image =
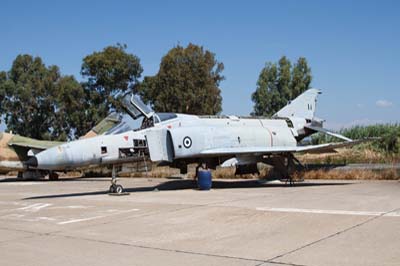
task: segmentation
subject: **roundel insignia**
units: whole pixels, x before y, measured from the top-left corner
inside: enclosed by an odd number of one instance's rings
[[[190,137],[186,136],[183,140],[183,144],[185,148],[190,148],[192,144],[192,141]]]

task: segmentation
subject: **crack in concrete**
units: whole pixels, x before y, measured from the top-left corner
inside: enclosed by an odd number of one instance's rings
[[[378,216],[375,216],[362,222],[332,234],[314,241],[302,246],[292,250],[276,256],[267,260],[266,262],[272,263],[273,262],[277,259],[278,259],[306,248],[321,242],[332,238],[345,233],[354,229],[362,226],[373,221],[382,217],[390,213],[396,212],[400,210],[400,208],[397,208],[384,213]]]
[[[11,241],[16,241],[32,238],[36,236],[36,235],[33,234],[28,236],[16,238],[6,240],[0,241],[0,246],[4,244],[8,244]]]
[[[256,196],[248,197],[227,201],[229,200],[213,202],[204,204],[168,204],[171,205],[181,205],[185,207],[180,207],[170,210],[169,209],[169,213],[176,212],[189,209],[200,208],[209,206],[213,206],[220,207],[217,205],[222,204],[229,203],[237,201],[245,200],[262,197],[265,197],[265,195],[260,195]],[[164,210],[154,212],[150,213],[145,213],[141,215],[139,214],[132,217],[128,217],[120,221],[125,221],[133,219],[148,217],[153,216],[164,213]],[[98,223],[98,224],[105,225],[112,223],[118,223],[118,221],[109,221],[107,222]],[[84,225],[79,227],[79,229],[83,229],[84,228],[93,225]]]
[[[290,263],[278,262],[268,261],[264,261],[266,262],[262,262],[261,264],[254,265],[257,266],[267,266],[267,264],[274,264],[278,265],[291,266],[308,266],[306,265],[298,264]]]
[[[260,263],[253,266],[260,266],[267,263],[272,264],[292,266],[307,266],[305,265],[296,264],[290,263],[278,262],[265,260],[255,259],[242,257],[223,255],[214,254],[198,252],[181,250],[177,249],[171,249],[154,247],[142,245],[138,245],[111,241],[91,239],[89,238],[84,238],[72,236],[65,236],[59,235],[66,238],[76,239],[94,242],[100,243],[117,245],[133,247],[146,249],[162,251],[171,252],[201,256],[231,259],[249,261],[256,262],[260,262]]]
[[[2,242],[0,242],[0,245],[7,243],[10,241],[18,241],[24,239],[32,238],[36,236],[43,237],[58,237],[70,239],[81,240],[105,244],[125,246],[145,249],[161,251],[178,253],[183,254],[189,254],[198,256],[202,256],[219,258],[239,260],[257,262],[259,263],[253,266],[260,266],[266,263],[281,265],[294,266],[306,266],[304,265],[293,264],[278,262],[273,262],[264,260],[233,256],[213,254],[175,249],[162,248],[156,247],[119,242],[103,240],[94,239],[81,237],[71,236],[56,234],[62,231],[56,231],[45,233],[41,233],[32,231],[16,229],[0,227],[0,229],[5,230],[28,233],[32,234],[32,235]]]

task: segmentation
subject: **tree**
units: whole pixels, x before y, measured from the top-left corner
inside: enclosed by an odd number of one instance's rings
[[[85,90],[79,82],[72,76],[63,76],[57,81],[56,88],[57,93],[54,95],[55,99],[54,98],[55,110],[56,110],[55,115],[52,134],[60,139],[69,139],[82,136],[88,132],[93,127],[93,123],[97,123],[101,120],[94,120],[86,110],[87,106],[89,105]]]
[[[126,46],[118,45],[104,48],[102,52],[96,52],[84,58],[81,71],[83,76],[88,80],[81,84],[72,76],[62,76],[57,66],[46,67],[40,58],[27,55],[20,55],[14,60],[11,70],[7,72],[0,72],[0,119],[2,114],[9,130],[18,134],[39,139],[58,140],[73,139],[84,134],[109,113],[113,109],[117,108],[119,102],[113,98],[119,94],[130,90],[140,76],[142,70],[138,57],[125,52]]]
[[[140,64],[140,59],[136,56],[126,52],[127,45],[116,44],[118,45],[105,47],[102,51],[93,53],[85,57],[81,69],[81,74],[88,80],[82,85],[85,87],[86,97],[90,100],[85,107],[92,118],[94,126],[96,121],[103,118],[113,109],[119,109],[120,105],[117,96],[122,96],[123,93],[131,91],[133,87],[138,81],[143,70]]]
[[[3,71],[1,71],[0,74],[0,124],[2,121],[2,116],[4,111],[3,108],[4,103],[3,102],[5,98],[5,89],[4,85],[7,80],[7,73]]]
[[[284,56],[279,60],[278,64],[269,62],[266,63],[265,67],[261,70],[257,84],[256,90],[252,95],[252,100],[254,104],[252,115],[259,116],[270,116],[274,114],[286,105],[288,101],[292,100],[306,90],[309,89],[312,78],[310,69],[305,58],[300,57],[293,67],[288,59]]]
[[[214,54],[200,46],[196,45],[190,43],[186,48],[178,45],[170,50],[162,59],[158,73],[154,76],[150,77],[145,77],[143,82],[135,88],[145,102],[150,104],[155,111],[160,112],[174,112],[203,115],[208,114],[216,114],[222,111],[222,98],[220,94],[219,83],[225,78],[221,75],[224,65],[216,60]]]
[[[19,55],[15,59],[9,72],[1,72],[0,77],[0,97],[3,97],[1,106],[8,129],[18,134],[39,139],[55,140],[64,140],[73,138],[82,131],[79,124],[82,117],[82,101],[84,101],[84,91],[82,87],[72,76],[61,76],[58,66],[52,66],[46,67],[39,57],[33,57],[29,55]]]
[[[291,100],[292,99],[296,97],[309,88],[312,80],[311,70],[312,69],[308,66],[307,61],[304,57],[300,57],[297,62],[294,66],[292,70],[292,77],[290,86],[292,90]]]

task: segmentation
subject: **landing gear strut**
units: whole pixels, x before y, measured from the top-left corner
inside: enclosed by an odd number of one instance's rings
[[[286,170],[287,168],[286,176],[287,174],[286,185],[289,181],[289,185],[291,186],[295,184],[295,182],[293,178],[293,174],[295,173],[298,168],[305,169],[305,168],[302,164],[293,154],[289,153],[288,155],[287,153],[287,161]],[[302,181],[304,180],[300,180],[298,181]]]
[[[113,165],[112,170],[112,174],[111,185],[109,189],[109,193],[114,194],[114,193],[121,194],[124,192],[123,186],[118,184],[117,183],[116,173],[116,169],[115,165]]]
[[[286,153],[288,154],[283,154],[267,158],[264,162],[273,166],[273,170],[270,174],[273,179],[278,179],[288,184],[292,187],[295,183],[294,175],[297,171],[301,171],[305,168],[301,163],[292,153]],[[303,181],[301,180],[296,180],[297,181]]]
[[[50,172],[49,175],[49,180],[54,181],[59,179],[59,175],[58,174],[54,172]]]

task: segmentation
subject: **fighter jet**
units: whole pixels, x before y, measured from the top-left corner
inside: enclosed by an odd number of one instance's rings
[[[10,171],[18,171],[18,178],[23,179],[35,179],[42,178],[49,174],[49,179],[54,180],[58,178],[58,174],[53,171],[45,171],[48,169],[28,169],[24,163],[26,161],[31,157],[45,150],[63,143],[64,142],[38,140],[9,133],[0,132],[0,173],[6,173]],[[110,115],[95,126],[88,133],[81,137],[81,139],[85,139],[97,136],[103,134],[120,123],[120,119],[116,113]]]
[[[124,95],[123,102],[125,109],[134,119],[143,118],[140,128],[114,135],[105,135],[83,140],[74,141],[51,148],[32,157],[25,163],[29,169],[51,169],[55,171],[61,171],[89,165],[111,165],[116,166],[124,163],[149,159],[156,163],[180,169],[181,173],[186,173],[189,164],[195,163],[204,168],[214,169],[218,166],[235,166],[238,174],[258,172],[256,163],[260,162],[272,165],[277,172],[291,180],[291,173],[294,165],[299,161],[294,157],[294,153],[303,152],[325,152],[338,148],[358,144],[360,140],[352,140],[336,133],[327,130],[322,127],[324,121],[315,117],[317,97],[321,92],[316,89],[309,89],[288,104],[269,119],[261,117],[215,116],[204,116],[170,113],[155,113],[137,97],[133,95]],[[329,134],[343,140],[343,142],[301,146],[300,141],[306,137],[317,132]],[[110,192],[123,192],[122,186],[116,184],[115,171],[114,170]]]

